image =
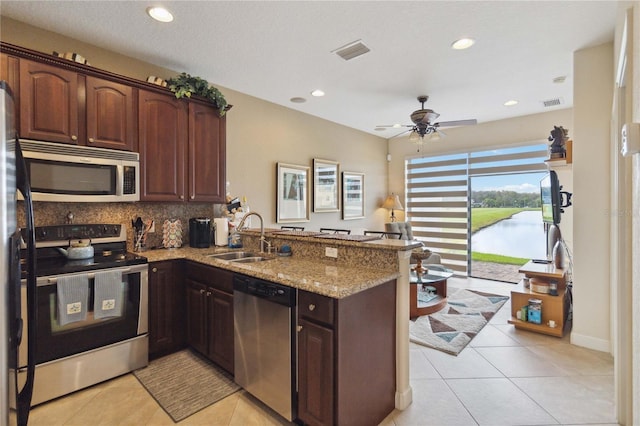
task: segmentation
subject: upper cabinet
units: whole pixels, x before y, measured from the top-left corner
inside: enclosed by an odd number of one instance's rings
[[[178,100],[172,95],[140,90],[138,114],[139,124],[139,147],[141,166],[141,201],[181,201],[185,200],[184,184],[185,180],[185,157],[188,134],[188,110],[186,102]]]
[[[74,144],[78,144],[80,138],[78,116],[78,73],[35,62],[24,60],[20,60],[20,134],[23,138]]]
[[[220,116],[217,108],[207,105],[191,102],[189,106],[189,119],[188,172],[189,200],[224,203],[225,199],[226,163],[226,118]]]
[[[171,95],[139,90],[139,149],[143,174],[141,181],[141,201],[152,201],[224,202],[226,147],[226,119],[219,116],[217,108],[208,105],[180,100]]]
[[[136,121],[134,91],[132,87],[49,65],[22,59],[20,63],[20,86],[21,114],[20,133],[22,137],[30,139],[133,151],[136,146]]]
[[[86,131],[87,135],[86,142],[88,146],[134,151],[137,145],[136,106],[134,95],[134,89],[130,86],[93,77],[87,75],[86,80]]]

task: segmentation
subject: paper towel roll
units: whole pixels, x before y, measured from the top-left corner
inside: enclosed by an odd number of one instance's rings
[[[224,246],[228,245],[228,231],[229,233],[228,220],[225,218],[214,218],[215,234],[215,246]]]

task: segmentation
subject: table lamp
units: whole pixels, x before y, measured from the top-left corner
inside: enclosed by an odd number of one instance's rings
[[[387,197],[382,206],[384,208],[391,210],[391,216],[390,218],[391,222],[395,222],[395,217],[394,210],[403,210],[403,207],[399,199],[399,196],[392,193],[392,194]]]

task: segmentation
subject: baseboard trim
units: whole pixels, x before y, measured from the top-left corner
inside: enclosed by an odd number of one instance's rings
[[[612,353],[611,346],[611,342],[608,340],[595,338],[591,336],[582,335],[574,332],[570,333],[570,342],[575,345],[599,351],[608,353]]]
[[[397,390],[395,396],[395,408],[399,410],[403,410],[407,408],[412,402],[412,389],[410,385],[408,388],[403,391]]]

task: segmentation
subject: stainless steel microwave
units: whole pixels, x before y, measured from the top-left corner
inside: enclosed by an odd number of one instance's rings
[[[139,154],[132,152],[20,139],[20,142],[25,160],[31,185],[32,197],[34,201],[71,202],[127,202],[140,201],[139,190],[140,171]]]

